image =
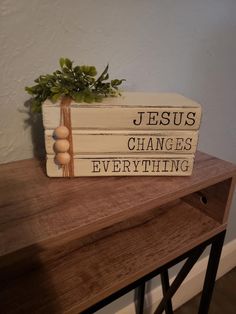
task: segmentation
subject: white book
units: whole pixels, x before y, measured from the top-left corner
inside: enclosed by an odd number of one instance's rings
[[[114,97],[104,98],[103,103],[91,103],[93,104],[71,102],[71,126],[73,129],[92,130],[154,130],[158,131],[163,130],[195,130],[199,129],[201,117],[201,106],[197,103],[183,96],[176,94],[148,93],[129,92],[124,93],[119,97]],[[60,125],[60,102],[54,104],[50,100],[46,100],[43,105],[43,121],[45,129],[54,129]]]
[[[105,153],[110,154],[154,154],[164,153],[177,154],[190,154],[195,153],[198,139],[198,131],[176,131],[172,130],[162,131],[141,131],[125,130],[119,131],[115,130],[113,131],[103,130],[99,131],[85,130],[72,130],[72,141],[74,154],[101,154]],[[53,130],[45,130],[45,141],[47,154],[55,154],[55,139]]]
[[[103,155],[98,155],[94,156],[88,155],[80,156],[82,155],[75,155],[73,159],[74,176],[177,176],[189,176],[192,172],[194,159],[194,155],[158,155],[154,156],[140,155],[133,156],[129,155],[119,156],[115,155],[111,156]],[[47,155],[47,174],[51,177],[63,177],[63,167],[56,164],[53,155]]]

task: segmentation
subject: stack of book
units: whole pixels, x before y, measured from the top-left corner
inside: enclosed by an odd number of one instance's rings
[[[198,133],[201,117],[201,106],[197,103],[180,95],[174,94],[146,93],[128,92],[117,98],[105,98],[103,102],[90,104],[70,102],[70,117],[73,153],[69,158],[73,165],[73,176],[189,176],[192,172],[198,139]],[[55,130],[60,125],[61,113],[59,103],[54,104],[47,100],[43,105],[43,120],[45,131],[45,140],[47,156],[47,174],[51,177],[63,177],[63,169],[55,158],[58,146]],[[68,148],[65,144],[65,157],[68,156]]]

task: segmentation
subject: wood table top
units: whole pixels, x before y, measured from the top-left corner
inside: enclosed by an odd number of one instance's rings
[[[0,165],[0,313],[72,313],[76,314],[177,257],[225,229],[227,217],[224,213],[232,197],[236,173],[236,166],[230,163],[197,151],[193,174],[191,177],[110,177],[88,178],[50,178],[46,176],[43,163],[33,159]],[[209,196],[208,209],[199,203],[199,192],[204,191]],[[216,197],[217,192],[220,196]]]
[[[156,207],[164,204],[205,187],[231,177],[236,173],[236,168],[233,164],[197,151],[193,174],[189,177],[121,177],[75,178],[71,179],[63,178],[48,178],[45,173],[44,166],[40,161],[33,159],[4,164],[0,166],[0,230],[1,234],[0,241],[0,257],[10,253],[35,244],[46,245],[54,239],[82,237]]]

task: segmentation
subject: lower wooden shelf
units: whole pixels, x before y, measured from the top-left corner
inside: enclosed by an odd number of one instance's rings
[[[179,199],[172,203],[149,211],[134,218],[101,230],[89,236],[77,240],[77,248],[68,254],[57,259],[52,260],[45,264],[40,261],[40,255],[38,259],[38,267],[10,279],[6,277],[0,284],[0,313],[78,313],[113,293],[168,262],[216,234],[225,229],[225,225],[212,218],[202,211]]]

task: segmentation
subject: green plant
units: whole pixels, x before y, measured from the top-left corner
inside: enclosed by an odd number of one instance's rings
[[[69,97],[79,103],[84,102],[90,103],[95,102],[101,102],[104,97],[112,96],[113,97],[120,95],[118,87],[125,79],[115,79],[110,81],[109,83],[108,64],[100,76],[96,79],[97,71],[95,66],[79,65],[73,67],[73,62],[67,58],[60,58],[59,62],[61,69],[56,71],[51,74],[43,75],[39,76],[35,81],[36,85],[24,88],[29,94],[33,96],[31,108],[32,112],[41,112],[42,103],[48,98],[53,102],[55,102],[60,98],[65,97]]]

